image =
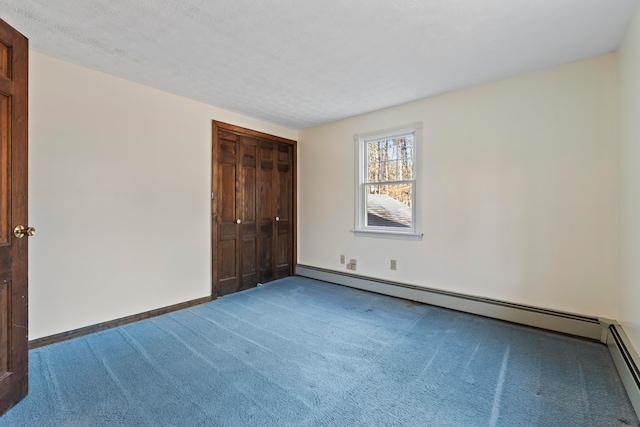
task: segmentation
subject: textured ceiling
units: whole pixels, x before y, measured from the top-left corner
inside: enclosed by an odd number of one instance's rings
[[[639,0],[264,0],[1,0],[0,17],[25,34],[33,50],[186,97],[294,129],[300,129],[473,85],[492,81],[616,50]]]

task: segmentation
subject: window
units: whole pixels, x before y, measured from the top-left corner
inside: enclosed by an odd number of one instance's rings
[[[356,226],[354,231],[356,235],[364,236],[420,240],[422,236],[420,232],[419,202],[417,185],[418,167],[417,162],[423,123],[414,123],[412,125],[354,136],[357,148]]]

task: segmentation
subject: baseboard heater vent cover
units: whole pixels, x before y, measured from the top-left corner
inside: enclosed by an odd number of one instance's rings
[[[640,419],[640,359],[635,351],[628,338],[618,323],[609,326],[609,334],[607,344],[631,402]]]

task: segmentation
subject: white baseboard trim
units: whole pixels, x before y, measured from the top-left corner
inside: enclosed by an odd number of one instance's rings
[[[600,341],[608,347],[636,413],[640,416],[640,358],[620,326],[615,320],[591,317],[491,299],[379,279],[299,264],[295,267],[297,275],[386,295],[415,301],[469,313],[553,331]]]
[[[297,275],[373,292],[483,316],[587,338],[606,342],[608,322],[597,318],[551,310],[480,297],[472,296],[429,288],[384,280],[299,264],[295,267]]]
[[[613,359],[634,409],[640,419],[640,358],[620,325],[616,323],[609,326],[607,344]]]

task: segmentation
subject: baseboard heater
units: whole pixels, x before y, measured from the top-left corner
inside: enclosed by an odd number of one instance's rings
[[[619,324],[611,324],[609,328],[607,343],[613,359],[631,402],[637,414],[640,418],[640,359],[622,328]]]

